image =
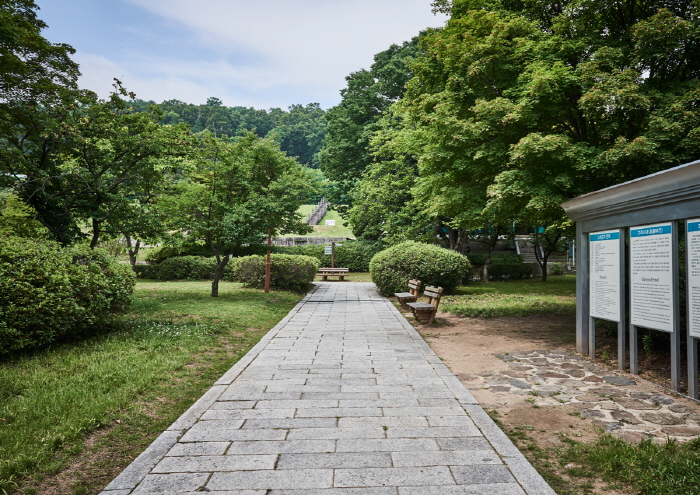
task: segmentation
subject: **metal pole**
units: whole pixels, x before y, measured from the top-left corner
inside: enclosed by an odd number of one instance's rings
[[[688,367],[688,396],[694,399],[698,400],[698,344],[696,339],[690,335],[687,337]]]
[[[589,354],[588,344],[589,334],[589,318],[590,314],[589,303],[589,243],[588,234],[582,231],[580,224],[577,224],[577,237],[579,249],[577,250],[576,277],[576,351],[585,354]]]
[[[630,350],[630,373],[635,375],[639,375],[638,368],[638,331],[636,326],[630,323],[629,328]]]
[[[620,254],[619,258],[620,272],[620,296],[619,300],[620,314],[620,320],[618,323],[618,369],[625,370],[626,366],[626,301],[627,297],[626,286],[626,269],[625,265],[626,261],[626,229],[619,229],[620,234],[619,245]]]
[[[687,342],[687,356],[688,378],[688,396],[694,399],[698,400],[698,346],[697,341],[691,334],[691,312],[692,310],[691,303],[693,299],[692,294],[691,272],[692,264],[692,252],[688,226],[690,222],[686,221],[686,310],[688,331]]]
[[[268,245],[266,264],[265,280],[264,293],[269,293],[270,289],[271,267],[271,256],[270,252],[271,242],[271,232],[268,228],[268,238],[267,247]]]
[[[679,294],[679,279],[678,262],[679,258],[678,251],[678,220],[672,221],[672,244],[671,248],[672,256],[672,290],[673,332],[671,335],[671,386],[676,392],[680,392],[681,358],[680,346],[681,342],[680,329]]]

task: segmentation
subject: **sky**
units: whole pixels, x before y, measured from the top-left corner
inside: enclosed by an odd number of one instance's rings
[[[73,60],[80,64],[81,73],[80,86],[106,97],[112,88],[113,79],[117,78],[140,99],[160,102],[171,99],[197,104],[206,103],[207,97],[217,97],[227,106],[286,109],[293,104],[319,103],[324,110],[339,103],[346,75],[373,64],[373,55],[410,39],[426,28],[444,26],[445,15],[433,15],[429,0],[37,0],[38,16],[50,26],[41,34],[52,43],[70,43],[76,50]]]

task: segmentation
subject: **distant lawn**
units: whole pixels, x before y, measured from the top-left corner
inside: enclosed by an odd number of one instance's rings
[[[301,237],[341,237],[354,238],[354,236],[351,229],[342,225],[346,221],[334,210],[328,210],[319,225],[313,225],[314,232]],[[298,210],[305,218],[313,209],[317,205],[303,205]],[[325,225],[326,220],[336,220],[336,225],[332,226]],[[289,234],[284,237],[296,237],[299,235],[293,234]]]
[[[576,275],[565,275],[563,276],[549,276],[547,282],[542,282],[539,278],[520,280],[481,282],[473,282],[468,285],[459,287],[454,294],[443,298],[440,309],[460,316],[475,317],[526,316],[536,314],[551,314],[556,313],[573,314],[575,310]]]
[[[267,295],[258,290],[244,289],[238,284],[222,282],[218,299],[210,297],[211,282],[163,282],[138,280],[132,310],[111,327],[103,329],[85,339],[55,344],[49,348],[0,361],[0,493],[11,492],[20,484],[24,494],[43,493],[42,477],[62,471],[85,447],[84,438],[96,435],[90,450],[96,461],[80,468],[71,494],[97,493],[154,439],[174,421],[291,309],[302,296],[276,290]]]
[[[301,214],[303,218],[307,218],[305,217],[310,214],[317,205],[303,205],[299,207],[297,211]]]

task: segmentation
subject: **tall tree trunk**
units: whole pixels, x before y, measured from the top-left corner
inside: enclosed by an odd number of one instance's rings
[[[487,242],[483,242],[486,244],[488,250],[486,259],[484,265],[482,269],[482,282],[489,282],[489,268],[492,257],[492,254],[496,247],[499,239],[501,228],[500,226],[495,227],[493,234],[489,237]]]
[[[223,274],[225,268],[230,258],[228,254],[226,254],[220,258],[218,263],[215,269],[212,284],[211,297],[218,297],[219,289],[219,282]]]
[[[130,236],[126,234],[126,240],[130,263],[132,267],[135,266],[137,257],[140,247],[140,240],[136,240],[136,241],[132,246],[132,240]]]
[[[536,260],[539,265],[541,269],[542,277],[542,282],[546,282],[547,278],[547,272],[546,259],[549,257],[544,255],[545,251],[541,249],[540,238],[536,231],[533,235],[533,244],[534,252]]]
[[[489,282],[489,267],[492,255],[493,248],[490,247],[488,251],[486,259],[482,269],[482,274],[481,281],[484,282]]]
[[[101,232],[101,228],[100,221],[94,218],[92,219],[93,231],[93,236],[90,244],[90,248],[93,249],[96,247],[99,241],[99,237]]]

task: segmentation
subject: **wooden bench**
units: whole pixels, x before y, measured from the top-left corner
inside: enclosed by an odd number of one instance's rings
[[[326,267],[318,269],[317,275],[321,276],[324,281],[328,280],[328,277],[339,277],[339,281],[344,281],[344,277],[348,274],[350,268],[331,268]]]
[[[423,324],[432,324],[436,314],[443,291],[444,288],[428,286],[422,295],[428,298],[427,302],[410,302],[406,304],[411,310],[416,319]]]
[[[409,292],[405,292],[395,293],[394,294],[398,301],[405,310],[409,309],[406,303],[411,302],[416,302],[422,283],[420,280],[411,279],[408,284],[409,288]]]

